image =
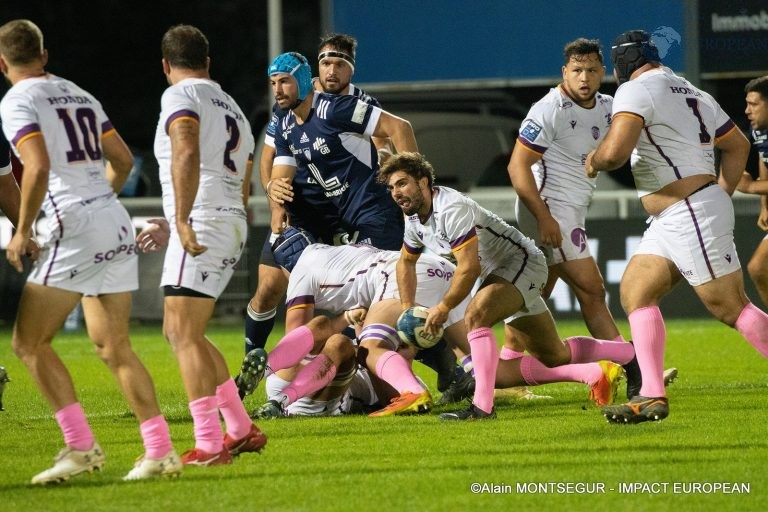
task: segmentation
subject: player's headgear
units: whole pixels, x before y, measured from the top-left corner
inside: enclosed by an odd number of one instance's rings
[[[651,39],[648,33],[642,30],[632,30],[621,34],[617,37],[611,49],[611,59],[617,75],[618,83],[621,84],[628,81],[633,72],[649,62],[660,62],[661,60],[659,56],[658,49]]]
[[[291,75],[297,80],[298,86],[298,100],[302,102],[313,89],[312,82],[311,69],[308,61],[304,56],[297,52],[288,52],[280,55],[274,59],[268,68],[268,76],[272,76],[279,73],[285,73]]]
[[[290,272],[292,271],[305,248],[315,242],[314,237],[308,232],[300,228],[289,226],[278,237],[272,245],[272,251],[276,263]]]

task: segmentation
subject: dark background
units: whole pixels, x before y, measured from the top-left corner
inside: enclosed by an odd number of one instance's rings
[[[182,23],[195,25],[205,33],[210,42],[211,75],[239,104],[252,121],[256,134],[268,120],[267,112],[272,102],[266,71],[268,64],[267,2],[263,0],[158,0],[154,2],[125,0],[0,0],[0,24],[19,18],[30,19],[42,29],[49,54],[48,71],[73,81],[96,96],[125,140],[134,150],[151,152],[161,96],[167,85],[161,66],[160,41],[165,31],[173,25]],[[320,37],[320,1],[283,2],[283,32],[285,48],[314,56]],[[7,91],[7,84],[0,85],[0,95]]]

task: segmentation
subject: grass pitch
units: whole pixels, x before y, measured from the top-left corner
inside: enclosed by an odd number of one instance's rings
[[[48,467],[63,442],[51,412],[11,350],[9,329],[0,329],[0,361],[11,377],[3,398],[6,411],[0,413],[0,507],[3,511],[58,510],[74,511],[131,510],[185,511],[294,510],[300,511],[389,510],[449,511],[456,510],[698,510],[737,511],[764,510],[768,501],[768,411],[768,363],[733,330],[708,320],[668,320],[667,366],[679,367],[680,376],[669,390],[671,416],[662,422],[623,426],[607,424],[596,408],[587,404],[587,387],[576,383],[535,387],[536,392],[554,397],[547,401],[497,401],[498,420],[465,424],[443,424],[434,416],[381,418],[353,417],[273,420],[259,423],[270,439],[262,455],[245,454],[228,467],[188,468],[178,480],[125,483],[120,480],[143,450],[136,423],[105,366],[100,363],[83,334],[62,334],[54,342],[73,375],[80,399],[108,460],[104,472],[76,477],[64,485],[39,488],[28,485],[31,476]],[[156,326],[141,326],[134,329],[133,344],[154,378],[162,409],[168,419],[178,453],[193,447],[192,426],[175,359]],[[238,368],[242,352],[242,327],[211,328],[210,336],[225,353],[232,369]],[[560,323],[562,335],[585,333],[581,322]],[[263,386],[245,402],[250,410],[263,403]],[[416,370],[433,389],[436,378],[429,370],[416,363]]]

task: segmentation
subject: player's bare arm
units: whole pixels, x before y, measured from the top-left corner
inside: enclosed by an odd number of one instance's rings
[[[270,199],[280,205],[286,202],[292,202],[294,193],[293,194],[292,182],[296,173],[296,167],[291,165],[279,164],[272,167],[270,180],[269,180],[265,189]]]
[[[618,113],[613,118],[610,129],[605,138],[596,149],[588,154],[585,165],[586,175],[591,178],[596,177],[598,172],[616,170],[628,161],[639,138],[644,125],[643,119],[637,115],[624,113]]]
[[[172,152],[171,173],[175,199],[175,217],[176,227],[183,247],[191,256],[196,256],[206,251],[207,247],[198,244],[195,231],[189,223],[189,216],[199,187],[200,171],[199,124],[196,120],[182,118],[173,122],[169,128]]]
[[[396,148],[397,152],[418,152],[418,148],[412,126],[409,121],[382,110],[380,117],[373,135],[376,137],[389,138]]]
[[[507,169],[514,189],[526,207],[534,216],[537,220],[540,243],[557,248],[562,246],[562,236],[559,224],[552,216],[547,206],[540,195],[531,168],[535,163],[541,159],[541,154],[535,152],[518,142],[513,151]]]
[[[251,183],[253,168],[254,161],[250,159],[246,162],[246,166],[242,188],[242,194],[243,206],[247,211],[249,198],[251,193]]]
[[[735,127],[723,136],[715,140],[715,147],[720,150],[720,171],[719,184],[731,195],[732,195],[741,177],[747,162],[750,146],[749,142],[739,128]]]
[[[18,217],[21,200],[21,196],[20,189],[12,172],[5,175],[0,175],[0,209],[10,221],[15,228],[18,224]]]
[[[19,217],[19,212],[21,204],[21,192],[14,176],[11,172],[7,174],[0,176],[0,209],[10,221],[14,227],[18,227]],[[35,261],[39,255],[40,247],[34,238],[30,238],[30,243],[27,244],[27,250],[26,255]]]
[[[400,257],[396,265],[396,270],[398,289],[403,310],[407,309],[415,305],[415,298],[417,278],[416,277],[416,264],[421,254],[413,254],[409,252],[403,247],[400,253]]]
[[[23,268],[21,261],[21,256],[34,252],[32,237],[33,233],[32,228],[42,205],[48,186],[50,167],[50,162],[45,143],[44,137],[40,134],[24,140],[17,148],[24,165],[24,177],[20,191],[21,199],[18,217],[17,229],[6,249],[6,258],[17,271],[22,272]]]
[[[471,292],[481,272],[479,256],[479,244],[476,236],[459,249],[453,252],[456,259],[456,268],[449,289],[438,304],[430,308],[424,327],[430,332],[434,332],[447,321],[449,312],[464,300]]]
[[[106,171],[107,178],[114,192],[117,193],[122,189],[132,169],[134,162],[132,153],[122,138],[116,130],[110,130],[101,138],[102,149],[107,160]]]
[[[314,306],[310,305],[305,305],[301,307],[294,307],[287,310],[286,315],[286,333],[287,333],[310,322],[314,316],[315,310]]]

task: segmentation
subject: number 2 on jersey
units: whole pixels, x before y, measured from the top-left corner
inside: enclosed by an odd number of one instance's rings
[[[711,137],[707,130],[700,113],[698,104],[698,100],[695,98],[686,98],[686,102],[693,112],[694,116],[698,119],[700,127],[699,137],[702,144],[707,144],[711,142]]]
[[[62,122],[68,137],[71,149],[65,153],[69,163],[86,160],[86,156],[92,161],[96,161],[101,159],[102,155],[99,138],[100,134],[97,126],[96,115],[92,109],[83,107],[85,108],[77,108],[74,112],[74,116],[77,123],[77,129],[68,109],[56,109],[57,115]],[[77,131],[78,127],[82,138],[82,147]]]
[[[229,169],[233,173],[237,174],[237,169],[235,163],[230,156],[232,152],[238,149],[240,142],[240,131],[235,118],[234,118],[225,114],[226,126],[229,137],[227,141],[224,153],[224,166]]]

